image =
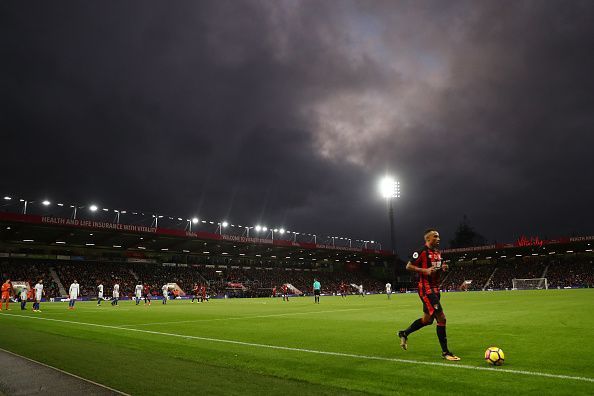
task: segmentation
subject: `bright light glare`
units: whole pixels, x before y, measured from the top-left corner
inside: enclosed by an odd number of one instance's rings
[[[256,225],[255,228],[256,231],[258,232],[262,230],[262,227],[260,225]]]
[[[90,211],[93,211],[94,212],[98,210],[98,207],[96,205],[92,205],[89,207]]]
[[[192,222],[193,224],[197,224],[199,221],[200,220],[196,217],[194,217],[193,219],[192,217]]]
[[[227,221],[223,221],[222,224],[223,227],[227,227],[228,226],[228,222]]]
[[[279,230],[280,234],[284,234],[285,233],[285,229],[283,228],[282,228]]]
[[[262,231],[266,232],[268,229],[265,225],[263,228],[262,226]]]
[[[45,206],[47,206],[51,204],[51,202],[47,200],[45,200],[41,203]]]
[[[4,196],[4,200],[11,200],[12,198],[8,196]]]
[[[400,183],[393,178],[394,177],[386,176],[380,181],[379,188],[382,197],[387,198],[396,198],[400,197]]]

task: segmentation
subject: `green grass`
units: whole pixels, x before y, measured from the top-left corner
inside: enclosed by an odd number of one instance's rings
[[[349,297],[345,300],[335,297],[322,297],[322,304],[314,305],[311,298],[294,298],[287,304],[278,299],[214,300],[208,303],[192,304],[187,301],[171,301],[165,306],[155,302],[150,308],[123,301],[118,309],[106,304],[99,308],[93,303],[78,303],[76,311],[67,311],[65,303],[42,304],[43,313],[21,312],[15,303],[9,317],[3,310],[0,320],[3,348],[131,394],[258,394],[301,393],[334,395],[365,394],[539,394],[594,394],[594,382],[505,372],[500,369],[536,372],[594,379],[594,289],[511,292],[457,293],[442,294],[442,301],[448,320],[449,348],[463,359],[449,364],[489,368],[482,358],[486,347],[497,345],[507,354],[504,367],[482,370],[426,365],[389,359],[443,363],[434,326],[422,329],[409,337],[409,351],[400,350],[395,331],[406,327],[421,314],[421,304],[416,294],[396,295],[388,302],[385,296]],[[353,356],[338,356],[311,352],[322,351],[384,358],[377,360]],[[260,345],[280,346],[311,351],[272,349]],[[214,339],[238,341],[258,345],[219,342]],[[53,319],[53,321],[29,319],[24,316]]]

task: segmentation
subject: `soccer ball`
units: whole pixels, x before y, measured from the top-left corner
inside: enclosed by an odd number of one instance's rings
[[[496,347],[489,347],[485,352],[485,359],[489,364],[497,366],[501,366],[504,362],[504,353],[500,348]]]

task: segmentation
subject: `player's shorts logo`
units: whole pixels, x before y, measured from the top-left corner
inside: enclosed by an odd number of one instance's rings
[[[412,259],[417,259],[419,256],[420,255],[416,252],[414,252],[412,257],[414,258]]]

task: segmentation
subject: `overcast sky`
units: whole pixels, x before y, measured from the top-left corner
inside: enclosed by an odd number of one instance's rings
[[[71,202],[97,202],[108,207],[122,207],[184,216],[195,214],[208,219],[227,219],[236,223],[282,226],[298,231],[383,241],[388,246],[389,234],[386,203],[377,193],[378,178],[387,172],[400,179],[403,197],[395,202],[396,241],[403,256],[422,242],[422,231],[430,225],[438,228],[447,242],[463,216],[490,241],[512,241],[522,234],[544,237],[593,233],[594,103],[594,2],[588,1],[218,1],[38,2],[3,1],[0,5],[0,67],[1,193]]]

